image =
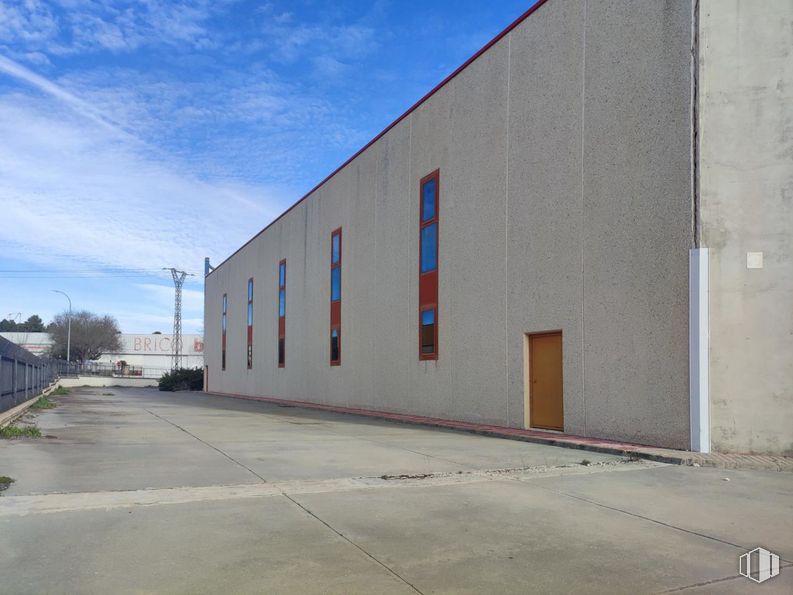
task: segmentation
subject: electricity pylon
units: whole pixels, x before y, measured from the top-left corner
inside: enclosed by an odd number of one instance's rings
[[[194,276],[183,271],[180,271],[174,268],[163,268],[163,270],[167,270],[171,272],[175,288],[175,299],[174,314],[173,333],[171,342],[172,360],[172,370],[180,369],[182,362],[182,318],[181,314],[182,306],[182,289],[186,276]]]

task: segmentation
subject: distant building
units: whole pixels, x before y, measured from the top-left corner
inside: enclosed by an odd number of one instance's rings
[[[47,332],[0,332],[0,336],[23,348],[37,356],[46,356],[53,342]]]
[[[119,374],[156,378],[171,369],[172,334],[120,334],[122,349],[118,352],[102,354],[99,359],[89,363],[90,366],[107,370],[110,365],[116,368]],[[46,355],[53,342],[48,333],[5,332],[0,335],[36,355]],[[195,334],[182,335],[183,348],[182,367],[191,368],[203,368],[203,336]]]
[[[127,366],[143,369],[142,376],[147,377],[158,377],[172,368],[172,334],[122,334],[120,337],[122,348],[119,352],[103,354],[96,362],[100,363],[108,363],[121,367],[121,362],[125,362]],[[187,368],[202,368],[204,364],[203,352],[204,346],[202,335],[186,335],[182,334],[182,361],[181,366]]]
[[[205,277],[206,379],[208,390],[565,433],[686,449],[793,454],[793,35],[793,1],[687,0],[658,2],[542,0],[311,191]]]

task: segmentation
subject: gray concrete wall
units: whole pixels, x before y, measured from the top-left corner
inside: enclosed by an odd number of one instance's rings
[[[76,377],[65,377],[57,380],[57,384],[66,388],[79,387],[136,387],[140,388],[147,387],[154,387],[158,386],[158,379],[150,378],[107,377],[101,376],[78,376]]]
[[[710,361],[712,444],[717,450],[793,454],[793,3],[789,0],[705,0],[700,2],[700,67],[699,71],[701,231],[702,245],[710,249]],[[747,269],[747,252],[763,252],[763,269]]]
[[[519,427],[524,427],[524,334],[562,328],[564,339],[565,430],[571,433],[688,447],[687,254],[692,243],[690,180],[690,3],[674,1],[646,4],[550,0],[314,193],[207,278],[205,345],[211,391],[266,395]],[[419,179],[440,168],[439,360],[418,360],[418,275]],[[328,366],[330,233],[343,227],[342,317],[342,366]],[[286,369],[276,367],[276,265],[282,257],[288,259]],[[245,370],[245,291],[248,277],[256,277],[254,371]],[[223,291],[230,295],[228,370],[220,372],[220,304]]]

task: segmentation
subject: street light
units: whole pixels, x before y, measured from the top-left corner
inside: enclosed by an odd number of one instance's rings
[[[70,343],[71,325],[72,305],[70,297],[64,292],[60,290],[52,290],[52,291],[63,295],[67,298],[69,305],[69,309],[67,327],[67,364],[71,363],[70,362]]]

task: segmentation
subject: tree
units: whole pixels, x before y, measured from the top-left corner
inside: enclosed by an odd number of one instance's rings
[[[121,345],[119,338],[120,331],[116,320],[110,316],[100,316],[87,311],[72,312],[71,321],[71,341],[70,356],[72,361],[81,362],[98,359],[103,353],[120,351]],[[55,316],[52,323],[47,327],[53,341],[51,349],[51,356],[66,359],[68,326],[68,311]]]
[[[31,315],[26,321],[17,327],[19,331],[26,332],[45,332],[45,327],[41,318],[37,315]]]
[[[12,319],[4,319],[0,321],[0,332],[45,332],[45,327],[41,318],[37,315],[32,315],[24,322],[18,323]]]

